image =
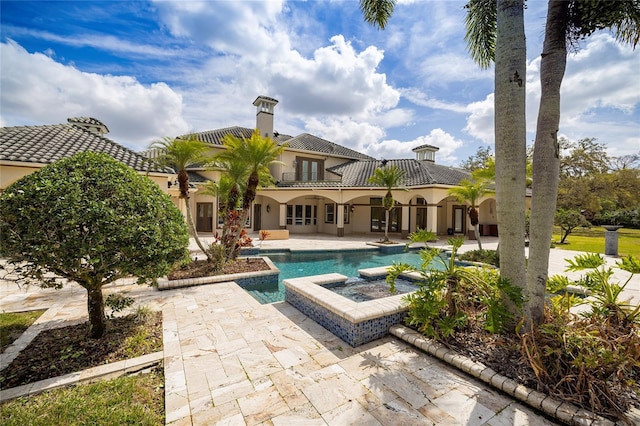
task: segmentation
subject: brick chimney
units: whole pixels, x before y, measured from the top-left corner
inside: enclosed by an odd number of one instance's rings
[[[274,108],[278,102],[276,99],[264,96],[258,96],[252,104],[257,107],[256,123],[256,127],[263,137],[274,138],[274,126],[273,122]]]

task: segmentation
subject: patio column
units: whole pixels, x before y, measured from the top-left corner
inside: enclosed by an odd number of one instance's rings
[[[337,207],[337,236],[339,237],[343,237],[344,235],[344,204],[338,204]]]
[[[409,230],[409,216],[410,206],[408,205],[402,205],[401,210],[401,238],[404,239],[408,238]]]
[[[286,204],[280,204],[279,207],[279,228],[282,229],[286,229]]]
[[[427,231],[431,231],[437,234],[438,232],[438,209],[436,204],[427,204]]]

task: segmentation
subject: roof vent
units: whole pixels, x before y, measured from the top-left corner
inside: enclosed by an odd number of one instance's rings
[[[106,125],[99,120],[91,117],[76,117],[72,118],[68,118],[67,121],[71,124],[80,127],[97,134],[102,135],[109,133],[109,130]]]
[[[416,153],[416,159],[420,161],[424,161],[435,162],[435,154],[439,149],[439,148],[431,145],[425,144],[412,149],[412,151]]]

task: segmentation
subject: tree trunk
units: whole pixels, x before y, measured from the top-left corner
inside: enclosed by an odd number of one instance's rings
[[[201,251],[203,252],[209,261],[212,261],[209,251],[204,247],[197,234],[197,231],[194,224],[190,204],[188,196],[187,198],[183,198],[185,202],[185,204],[187,219],[189,229]]]
[[[482,250],[482,246],[480,237],[479,226],[478,224],[475,224],[474,229],[474,233],[478,246],[479,250]]]
[[[390,211],[387,209],[385,209],[385,219],[384,238],[384,242],[388,242],[389,240],[388,234],[389,224]]]
[[[500,274],[514,285],[524,290],[526,282],[525,257],[525,225],[526,153],[525,88],[526,76],[526,45],[525,41],[523,0],[497,0],[497,33],[495,55],[495,125],[496,193],[499,236]],[[517,316],[522,315],[511,302],[510,309]]]
[[[549,256],[558,189],[560,160],[557,136],[560,117],[560,88],[566,66],[566,28],[569,2],[562,0],[549,0],[544,42],[540,68],[541,96],[538,116],[533,161],[533,178],[530,225],[529,259],[528,263],[525,313],[527,320],[535,324],[540,324],[544,317],[544,301],[548,271]]]
[[[104,301],[101,287],[101,283],[91,283],[86,286],[88,294],[87,302],[89,321],[90,325],[89,330],[90,337],[96,339],[100,338],[104,335],[106,328],[106,318],[104,312]]]

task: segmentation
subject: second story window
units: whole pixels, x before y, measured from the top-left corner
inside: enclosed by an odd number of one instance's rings
[[[324,160],[298,157],[296,160],[297,167],[296,174],[296,180],[301,181],[319,181],[324,179]]]

